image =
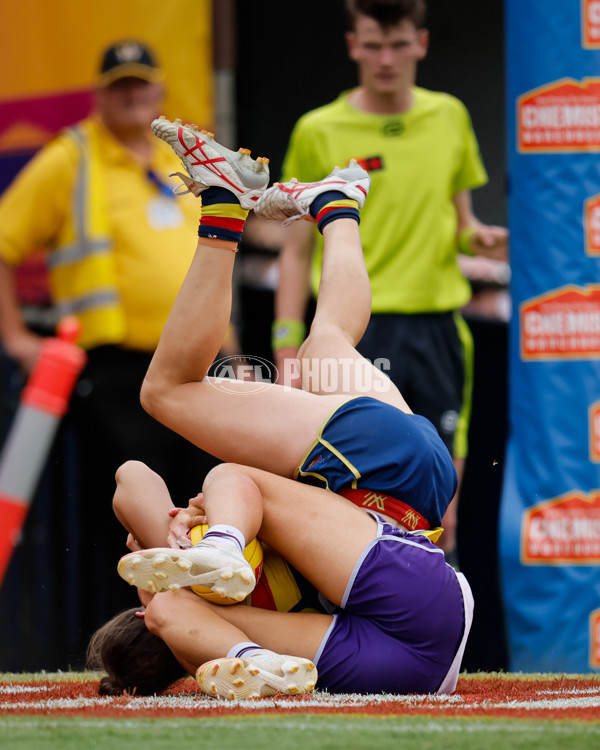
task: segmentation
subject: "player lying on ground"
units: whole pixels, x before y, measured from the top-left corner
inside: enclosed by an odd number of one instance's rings
[[[364,264],[358,227],[359,211],[369,190],[369,175],[354,164],[310,186],[292,182],[263,191],[269,179],[265,162],[222,148],[209,135],[161,118],[153,123],[154,132],[173,146],[191,177],[184,179],[189,189],[203,197],[197,252],[173,307],[142,388],[142,404],[157,419],[226,462],[209,473],[203,485],[203,507],[174,517],[172,533],[177,539],[205,513],[210,529],[202,541],[192,548],[147,550],[126,555],[119,564],[119,572],[129,583],[153,592],[168,592],[149,601],[145,619],[150,631],[161,637],[206,693],[234,697],[265,694],[274,684],[290,694],[312,688],[311,662],[319,667],[319,687],[335,692],[448,692],[454,688],[472,616],[472,599],[466,579],[446,564],[443,553],[418,529],[438,524],[455,490],[456,477],[450,456],[430,422],[414,414],[389,379],[359,355],[355,349],[370,316],[370,287]],[[306,378],[309,391],[273,386],[256,393],[255,383],[228,381],[226,389],[205,376],[224,338],[231,313],[231,284],[235,253],[248,209],[253,207],[260,217],[275,219],[301,217],[316,220],[325,244],[320,290],[312,329],[299,354],[303,370],[315,375],[315,363],[329,362],[329,382]],[[254,575],[241,550],[257,535],[289,561],[339,610],[334,615],[272,612],[254,608],[216,605],[175,589],[198,584],[241,601],[254,587]],[[371,514],[337,494],[361,488],[359,506],[378,493],[380,514]],[[291,653],[298,671],[287,674]]]
[[[144,607],[155,595],[139,589],[142,606],[119,613],[95,632],[90,640],[86,662],[87,669],[108,672],[99,685],[100,694],[121,695],[124,691],[138,695],[151,695],[160,693],[187,675],[187,670],[179,664],[164,642],[148,630],[144,622]],[[171,516],[176,510],[167,487],[162,478],[142,462],[130,461],[118,468],[113,506],[116,516],[128,532],[127,547],[133,551],[170,544],[178,548],[178,541],[168,537]],[[256,587],[246,599],[246,604],[284,612],[325,611],[317,591],[296,571],[291,568],[276,552],[265,545],[261,545],[262,559]]]

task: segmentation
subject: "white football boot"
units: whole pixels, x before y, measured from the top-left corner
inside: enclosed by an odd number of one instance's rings
[[[155,593],[197,585],[207,587],[220,596],[242,602],[255,587],[256,581],[252,567],[240,551],[205,540],[188,549],[158,548],[144,550],[126,555],[118,562],[118,574],[131,585]]]
[[[309,212],[310,206],[315,198],[324,192],[335,191],[341,192],[347,197],[357,201],[359,208],[363,206],[371,184],[370,175],[352,159],[348,167],[342,169],[337,166],[327,177],[320,181],[312,183],[305,183],[299,182],[294,178],[288,182],[276,183],[263,193],[254,208],[255,214],[264,219],[284,221],[284,225],[299,219],[314,221]]]
[[[212,133],[200,129],[194,125],[183,125],[180,120],[170,121],[163,116],[152,121],[152,130],[156,136],[168,143],[182,160],[182,165],[187,173],[175,172],[170,175],[181,177],[186,189],[182,191],[176,188],[175,192],[192,192],[196,197],[209,186],[224,187],[235,195],[243,208],[252,209],[268,185],[269,179],[268,159],[264,157],[251,158],[249,149],[240,149],[234,152],[215,141]]]
[[[225,698],[230,700],[268,697],[278,693],[286,695],[297,695],[310,692],[315,688],[318,676],[316,666],[309,660],[304,658],[279,654],[265,649],[245,658],[223,658],[210,661],[200,666],[196,673],[196,680],[204,693],[211,696]]]

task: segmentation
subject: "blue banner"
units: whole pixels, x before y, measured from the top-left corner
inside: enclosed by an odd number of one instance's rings
[[[510,428],[500,520],[501,576],[511,670],[586,672],[600,669],[600,1],[590,0],[506,0],[507,97],[512,285],[513,310],[510,347]]]

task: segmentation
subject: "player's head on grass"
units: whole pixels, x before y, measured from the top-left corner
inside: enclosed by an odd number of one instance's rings
[[[139,611],[139,607],[126,610],[116,615],[94,633],[88,645],[86,663],[87,669],[107,672],[107,676],[102,678],[99,688],[100,695],[119,695],[125,692],[138,695],[152,695],[161,692],[187,675],[163,641],[148,630],[143,619],[136,615]]]

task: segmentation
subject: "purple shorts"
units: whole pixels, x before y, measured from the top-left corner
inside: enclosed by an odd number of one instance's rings
[[[455,688],[467,636],[472,622],[473,601],[467,580],[446,563],[443,552],[418,532],[406,532],[386,523],[378,517],[378,535],[365,549],[348,583],[341,606],[334,615],[334,620],[323,640],[314,660],[319,672],[318,688],[341,693],[393,693],[398,694],[452,692]]]

